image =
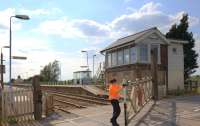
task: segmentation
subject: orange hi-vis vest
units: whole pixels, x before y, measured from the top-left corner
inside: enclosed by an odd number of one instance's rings
[[[118,100],[121,96],[120,97],[120,92],[122,88],[122,86],[118,84],[110,84],[109,87],[109,100],[113,100],[114,99]]]

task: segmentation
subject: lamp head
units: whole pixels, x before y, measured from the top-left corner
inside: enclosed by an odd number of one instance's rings
[[[15,15],[16,18],[24,20],[29,20],[30,19],[28,15]]]
[[[88,52],[84,50],[83,50],[80,52]]]

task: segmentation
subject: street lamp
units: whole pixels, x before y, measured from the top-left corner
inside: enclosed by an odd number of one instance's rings
[[[24,20],[29,20],[30,19],[29,16],[25,15],[17,15],[13,16],[10,17],[13,17]]]
[[[3,75],[5,67],[4,67],[3,63],[4,59],[3,61],[3,56],[2,49],[5,48],[9,48],[9,46],[4,46],[2,47],[1,48],[1,82],[2,90],[4,88],[3,81],[4,83],[3,79]]]
[[[89,70],[88,59],[88,52],[83,50],[80,52],[85,53],[86,53],[87,57],[87,66]]]
[[[93,55],[93,79],[94,77],[94,62],[96,55]]]
[[[29,16],[25,15],[14,15],[16,16],[11,16],[10,19],[10,37],[9,35],[10,39],[9,37],[10,42],[9,40],[10,44],[10,48],[9,52],[10,50],[9,61],[10,59],[9,66],[10,66],[9,69],[9,83],[11,87],[11,64],[12,60],[11,62],[12,56],[11,52],[12,48],[12,33],[11,26],[12,18],[16,18],[24,20],[29,20],[30,19]]]

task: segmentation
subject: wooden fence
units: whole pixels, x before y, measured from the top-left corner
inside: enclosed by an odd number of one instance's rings
[[[46,117],[50,115],[52,112],[53,114],[54,109],[53,100],[53,95],[46,92],[43,93],[42,102],[43,100],[42,105],[42,114],[46,116]]]
[[[125,92],[125,100],[124,98],[127,108],[125,114],[126,115],[125,118],[128,124],[130,122],[133,117],[139,113],[139,112],[145,105],[145,104],[149,102],[152,97],[152,78],[147,77],[139,80],[137,79],[133,82],[128,82],[126,87],[124,88]],[[131,89],[129,92],[128,89]]]
[[[28,88],[30,89],[18,89],[14,90],[14,89],[3,90],[2,93],[2,121],[4,122],[8,122],[12,121],[16,122],[32,120],[34,119],[33,115],[34,110],[33,101],[33,93],[32,89]]]
[[[200,85],[198,81],[196,80],[187,80],[184,85],[185,91],[186,93],[193,92],[199,93],[198,89],[200,88]]]

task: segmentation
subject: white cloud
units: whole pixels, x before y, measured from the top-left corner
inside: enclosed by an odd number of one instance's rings
[[[163,32],[165,32],[170,28],[172,24],[177,23],[178,23],[182,16],[185,12],[183,11],[179,12],[175,14],[174,15],[165,13],[159,9],[160,5],[161,7],[162,5],[158,3],[151,2],[142,6],[140,9],[136,10],[129,14],[122,15],[119,17],[113,20],[111,24],[112,28],[119,31],[123,31],[129,33],[129,34],[135,32],[135,31],[139,31],[143,29],[156,26],[157,27]],[[196,17],[190,16],[189,19],[190,25],[191,27],[196,25],[199,24],[199,19]]]
[[[73,26],[76,28],[81,31],[81,32],[84,36],[95,37],[108,36],[110,32],[110,28],[106,25],[98,23],[92,20],[77,20],[73,21]]]
[[[32,10],[23,8],[19,10],[19,13],[23,14],[27,14],[31,16],[35,16],[48,15],[53,15],[57,14],[62,13],[62,10],[58,8],[52,8],[48,9],[42,8],[38,9],[34,9]]]
[[[73,23],[69,21],[66,17],[63,17],[63,18],[55,20],[51,20],[42,22],[39,26],[39,28],[35,29],[34,30],[38,32],[41,32],[47,35],[59,35],[64,38],[76,37],[77,36],[82,36],[80,32],[81,31],[77,31],[76,28],[73,27]]]
[[[200,40],[200,36],[196,34],[194,34],[195,44],[194,50],[195,48],[195,50],[198,54],[200,56]],[[193,74],[197,75],[200,75],[200,69],[198,68],[199,69],[195,69],[198,70]],[[200,67],[200,57],[199,57],[198,56],[197,62],[199,67]]]
[[[106,39],[109,38],[109,37],[112,32],[110,29],[111,28],[107,25],[101,24],[95,21],[91,20],[71,20],[66,17],[62,17],[62,18],[55,20],[48,20],[41,23],[38,28],[34,29],[33,31],[45,33],[43,34],[48,35],[57,35],[63,38],[80,38],[84,39],[84,41],[92,42],[93,43],[97,43]]]
[[[80,54],[75,52],[69,53],[57,51],[52,48],[46,40],[42,40],[38,38],[31,38],[30,36],[26,38],[15,37],[15,43],[13,43],[13,49],[12,53],[13,55],[22,56],[26,56],[28,60],[12,60],[13,63],[12,68],[12,75],[15,79],[18,75],[22,75],[23,78],[29,77],[36,74],[40,74],[39,73],[43,66],[47,65],[50,62],[54,62],[52,61],[57,60],[60,62],[62,71],[62,79],[72,79],[73,73],[75,71],[80,69],[80,64],[84,64],[83,59]],[[7,54],[5,49],[4,53],[5,53],[4,59],[8,59],[8,52]],[[8,75],[7,73],[5,77],[7,81],[8,79]],[[7,62],[6,66],[8,66],[8,61]],[[9,74],[8,70],[10,69],[6,69]]]
[[[63,37],[72,37],[76,36],[81,37],[95,37],[106,36],[108,35],[110,31],[109,32],[109,27],[105,25],[98,23],[92,20],[70,20],[65,17],[62,18],[57,20],[55,20],[42,22],[37,30],[38,30],[46,34],[59,35],[60,35]]]
[[[4,29],[8,28],[9,24],[9,20],[10,16],[14,15],[15,13],[15,9],[11,8],[7,8],[9,9],[6,9],[2,11],[0,11],[0,20],[1,18],[0,23],[1,29],[4,28],[2,29],[6,28]]]
[[[109,37],[109,36],[112,31],[111,31],[109,26],[104,24],[101,24],[93,20],[89,20],[81,19],[80,20],[76,19],[75,20],[71,20],[66,17],[62,17],[62,18],[55,20],[48,20],[41,23],[37,29],[34,29],[34,31],[41,32],[47,35],[58,35],[64,38],[76,38],[74,37],[83,38],[88,41],[92,40],[94,42],[104,38]]]
[[[160,6],[163,6],[158,3],[151,2],[144,5],[140,8],[136,10],[132,10],[127,14],[122,15],[116,18],[109,22],[103,23],[98,22],[94,20],[84,19],[71,19],[67,17],[61,17],[54,20],[47,20],[40,23],[38,27],[33,30],[35,31],[47,35],[54,35],[59,36],[63,38],[80,38],[84,41],[90,42],[92,46],[82,49],[92,52],[92,55],[101,50],[95,46],[96,43],[115,40],[121,37],[149,27],[157,26],[163,32],[167,31],[172,24],[179,22],[181,17],[184,12],[178,12],[174,14],[167,14],[160,10]],[[85,59],[83,55],[80,55],[80,50],[77,52],[68,53],[55,51],[50,45],[47,40],[39,38],[34,38],[29,36],[24,38],[16,37],[14,45],[12,45],[16,48],[12,51],[17,55],[24,55],[29,58],[25,61],[15,61],[13,68],[13,74],[16,78],[16,76],[22,73],[26,78],[26,74],[31,75],[34,73],[39,73],[40,68],[53,60],[57,59],[61,62],[62,72],[62,79],[68,79],[72,77],[73,71],[79,70],[81,65],[85,64]],[[3,44],[0,45],[6,45],[8,41],[9,16],[14,15],[16,11],[11,8],[5,9],[7,10],[0,11],[0,27],[0,39],[5,43]],[[28,13],[33,16],[46,15],[50,15],[60,11],[55,8],[50,10],[44,9],[34,9],[36,10],[20,9],[21,13]],[[191,16],[189,21],[192,27],[193,27],[199,24],[199,18]],[[14,29],[19,29],[21,26],[21,24],[15,21],[13,21],[15,27],[18,26]],[[98,55],[96,58],[97,61],[103,61],[102,56]],[[198,43],[196,47],[200,47]],[[92,64],[92,59],[91,62],[88,64]],[[93,58],[90,55],[89,58]],[[200,42],[199,39],[196,40]],[[196,49],[199,50],[199,48]]]
[[[200,19],[196,17],[189,16],[190,27],[191,26],[195,26],[200,24]]]
[[[196,34],[194,34],[195,44],[195,49],[200,55],[200,36]]]
[[[29,58],[25,61],[15,61],[15,62],[12,68],[13,68],[13,72],[12,74],[15,78],[20,74],[24,76],[27,74],[30,76],[37,74],[39,74],[40,70],[46,65],[50,62],[53,62],[54,60],[58,60],[61,65],[62,76],[61,79],[72,79],[73,73],[75,71],[80,69],[80,64],[83,62],[81,57],[79,55],[73,54],[68,54],[64,52],[58,52],[54,50],[50,49],[43,51],[31,51],[31,53],[27,53],[26,56]]]
[[[13,36],[12,54],[14,55],[21,56],[26,56],[27,60],[20,61],[18,60],[13,60],[12,71],[12,76],[16,78],[19,74],[23,76],[22,77],[26,78],[24,77],[30,76],[34,74],[39,74],[41,67],[56,59],[60,61],[62,65],[62,69],[67,69],[67,71],[62,71],[62,78],[65,79],[71,79],[73,72],[74,71],[79,69],[82,62],[81,58],[80,58],[79,54],[74,53],[70,54],[64,52],[60,52],[56,51],[52,48],[47,40],[36,37],[29,36],[15,36],[17,35]],[[15,15],[16,11],[14,8],[9,8],[4,10],[0,10],[0,38],[1,42],[0,43],[0,47],[7,45],[8,45],[9,35],[9,17],[13,15]],[[8,56],[9,54],[7,49],[3,50],[6,67],[5,81],[6,80],[8,80],[8,61]],[[21,23],[16,20],[13,20],[12,24],[12,29],[15,30],[19,30],[21,27]],[[62,29],[63,28],[59,27],[60,31],[56,30],[57,25],[52,25],[52,22],[50,22],[46,25],[55,26],[55,29],[49,29],[57,32],[62,33]],[[48,14],[41,11],[43,10],[39,10],[34,13],[31,13],[36,15],[39,14]],[[63,24],[65,23],[59,22],[57,22]],[[64,37],[64,32],[63,35]]]
[[[16,10],[13,8],[7,8],[7,9],[0,11],[0,20],[1,18],[0,23],[0,31],[5,30],[7,30],[9,28],[10,16],[16,15],[15,14]],[[16,22],[16,20],[12,20],[13,22],[12,23],[14,24],[12,28],[14,30],[19,30],[21,27],[21,23]]]
[[[7,46],[9,41],[9,29],[10,25],[9,27],[10,17],[14,15],[15,15],[16,10],[13,8],[8,8],[4,10],[0,10],[0,38],[1,42],[0,43],[0,47],[5,46]],[[12,31],[20,30],[22,26],[22,24],[16,20],[14,18],[12,21]]]
[[[182,11],[180,12],[179,12],[175,15],[174,16],[170,16],[171,20],[173,24],[179,22],[182,17],[183,14],[187,12]],[[200,19],[198,17],[194,17],[189,15],[189,23],[190,27],[198,25],[200,23]]]
[[[161,3],[149,2],[137,10],[132,11],[131,13],[122,15],[114,19],[109,23],[100,23],[96,21],[92,20],[84,19],[70,19],[66,17],[61,18],[56,20],[48,20],[41,23],[37,29],[37,31],[44,33],[48,35],[58,35],[65,38],[74,38],[76,37],[83,38],[88,41],[94,43],[102,42],[111,39],[111,40],[119,38],[128,34],[131,34],[137,31],[139,31],[146,28],[157,26],[162,32],[166,32],[171,26],[173,24],[179,22],[179,21],[181,17],[184,12],[179,12],[173,15],[162,12],[159,8],[159,7],[163,5],[159,4]],[[190,21],[191,26],[195,26],[199,24],[199,19],[196,17],[190,16],[189,23]]]

